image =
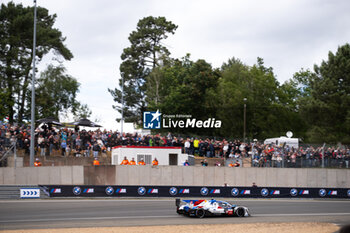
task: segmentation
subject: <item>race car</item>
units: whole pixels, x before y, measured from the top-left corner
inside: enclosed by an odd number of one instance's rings
[[[246,207],[241,206],[233,205],[227,202],[213,199],[209,200],[186,200],[176,199],[177,213],[182,214],[187,216],[191,216],[195,217],[202,218],[206,216],[226,216],[245,217],[250,216],[249,209]]]

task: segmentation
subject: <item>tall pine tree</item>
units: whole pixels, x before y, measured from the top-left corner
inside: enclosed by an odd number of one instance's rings
[[[145,94],[146,90],[146,77],[150,74],[151,70],[159,66],[160,58],[164,56],[168,56],[170,52],[161,42],[167,38],[169,34],[174,34],[177,26],[170,21],[167,21],[165,17],[154,17],[150,16],[139,20],[136,30],[131,33],[128,39],[129,39],[131,45],[129,47],[125,48],[121,56],[123,61],[120,67],[120,73],[124,80],[124,117],[126,121],[132,122],[141,123],[142,115],[146,108],[146,98]],[[114,90],[108,89],[117,105],[112,106],[120,112],[121,112],[122,93],[120,89],[115,88]],[[122,78],[119,81],[119,86],[122,87]]]
[[[31,78],[31,74],[33,55],[33,31],[34,11],[33,7],[25,7],[21,4],[17,4],[10,2],[6,5],[1,3],[0,14],[0,105],[0,118],[8,115],[10,123],[14,122],[15,114],[18,122],[22,122],[26,107],[26,102],[29,92],[29,86]],[[64,44],[65,39],[60,31],[54,27],[55,20],[57,16],[54,14],[50,16],[47,9],[38,6],[37,11],[37,44],[36,51],[37,61],[41,60],[43,56],[53,50],[56,55],[61,55],[65,60],[70,60],[73,56],[69,49]]]

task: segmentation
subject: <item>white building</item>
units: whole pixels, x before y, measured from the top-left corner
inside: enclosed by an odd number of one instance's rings
[[[192,155],[182,154],[181,147],[160,147],[138,146],[117,146],[112,148],[112,165],[120,165],[125,156],[130,161],[133,157],[137,163],[142,159],[145,161],[146,165],[151,165],[154,158],[157,158],[159,165],[182,165],[187,159],[191,165],[194,165],[194,158]]]

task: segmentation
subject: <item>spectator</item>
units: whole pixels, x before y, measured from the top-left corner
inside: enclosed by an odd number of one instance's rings
[[[61,155],[64,156],[65,154],[66,149],[67,145],[66,141],[64,140],[62,140],[61,147]]]
[[[121,165],[128,165],[129,163],[129,162],[126,156],[125,155],[123,162],[122,160]]]
[[[46,144],[45,146],[45,141],[44,137],[40,134],[38,140],[38,144],[40,148],[40,154],[41,156],[45,156],[45,150]]]
[[[155,159],[152,161],[152,166],[158,166],[159,163],[158,162],[157,158],[153,158]]]
[[[42,165],[40,161],[39,158],[36,158],[35,163],[34,161],[34,166],[37,167],[43,166]]]
[[[99,166],[100,164],[100,163],[97,157],[95,157],[93,162],[93,166]]]
[[[81,150],[80,146],[76,146],[76,148],[72,151],[74,151],[74,155],[77,157],[81,157],[82,150]]]
[[[190,142],[189,154],[192,155],[194,154],[194,146],[193,137],[192,139],[191,137]]]
[[[49,145],[49,154],[47,155],[51,155],[54,148],[54,135],[52,134],[51,133],[48,139],[49,143],[48,141]]]
[[[93,154],[94,158],[97,158],[99,153],[101,149],[98,143],[96,142],[95,142],[92,149],[93,149]]]
[[[208,163],[206,159],[204,159],[201,163],[201,165],[206,167],[207,165],[208,167]]]
[[[271,159],[272,165],[272,167],[276,167],[277,165],[277,154],[273,152],[272,155]]]
[[[230,152],[228,157],[231,159],[235,158],[235,155],[233,150],[230,151],[232,152]]]
[[[197,155],[199,154],[199,146],[200,140],[199,142],[198,138],[194,138],[196,139],[193,141],[194,150],[194,154]]]
[[[240,164],[238,160],[237,159],[234,165],[234,167],[240,167]]]
[[[211,141],[209,143],[209,157],[214,157],[215,156],[215,152],[214,143],[215,142]]]
[[[345,159],[345,164],[346,168],[349,168],[350,159],[350,155],[349,150],[348,148],[348,152],[345,156],[344,161]]]
[[[191,145],[190,140],[188,137],[186,141],[184,144],[185,152],[186,154],[190,154],[190,147]]]
[[[134,159],[135,158],[132,158],[129,163],[128,165],[136,165],[136,163]]]
[[[240,159],[241,157],[241,156],[237,151],[234,156],[235,159]]]
[[[67,144],[67,146],[65,150],[65,156],[70,156],[71,149],[69,144]]]
[[[259,162],[260,158],[258,154],[256,154],[255,156],[254,154],[253,161],[253,167],[258,167],[259,166]]]
[[[190,166],[189,162],[187,161],[189,160],[186,160],[183,165],[186,166]]]
[[[223,156],[227,158],[227,157],[229,153],[229,144],[224,138],[223,143]]]
[[[92,148],[92,146],[90,142],[88,141],[84,144],[83,149],[84,147],[83,153],[85,157],[90,157],[90,152]]]
[[[146,165],[146,164],[142,158],[138,163],[138,165]]]
[[[25,138],[23,148],[25,150],[25,154],[28,155],[30,154],[30,149],[29,151],[30,147],[30,142],[29,138]]]
[[[278,168],[282,167],[282,158],[280,154],[278,154],[276,159],[276,163]]]
[[[152,147],[153,145],[153,137],[151,137],[153,136],[149,137],[149,146]]]

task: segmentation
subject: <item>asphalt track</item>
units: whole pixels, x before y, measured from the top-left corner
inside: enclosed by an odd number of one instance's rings
[[[334,223],[341,226],[350,223],[350,200],[299,200],[283,199],[273,200],[267,199],[253,200],[241,199],[237,200],[227,199],[227,201],[248,207],[250,209],[252,216],[244,218],[224,217],[212,217],[201,219],[185,217],[175,213],[175,199],[58,199],[54,200],[14,200],[0,201],[0,230],[11,229],[36,229],[59,228],[84,227],[104,227],[127,226],[166,225],[201,224],[255,223],[260,222],[325,222]]]

